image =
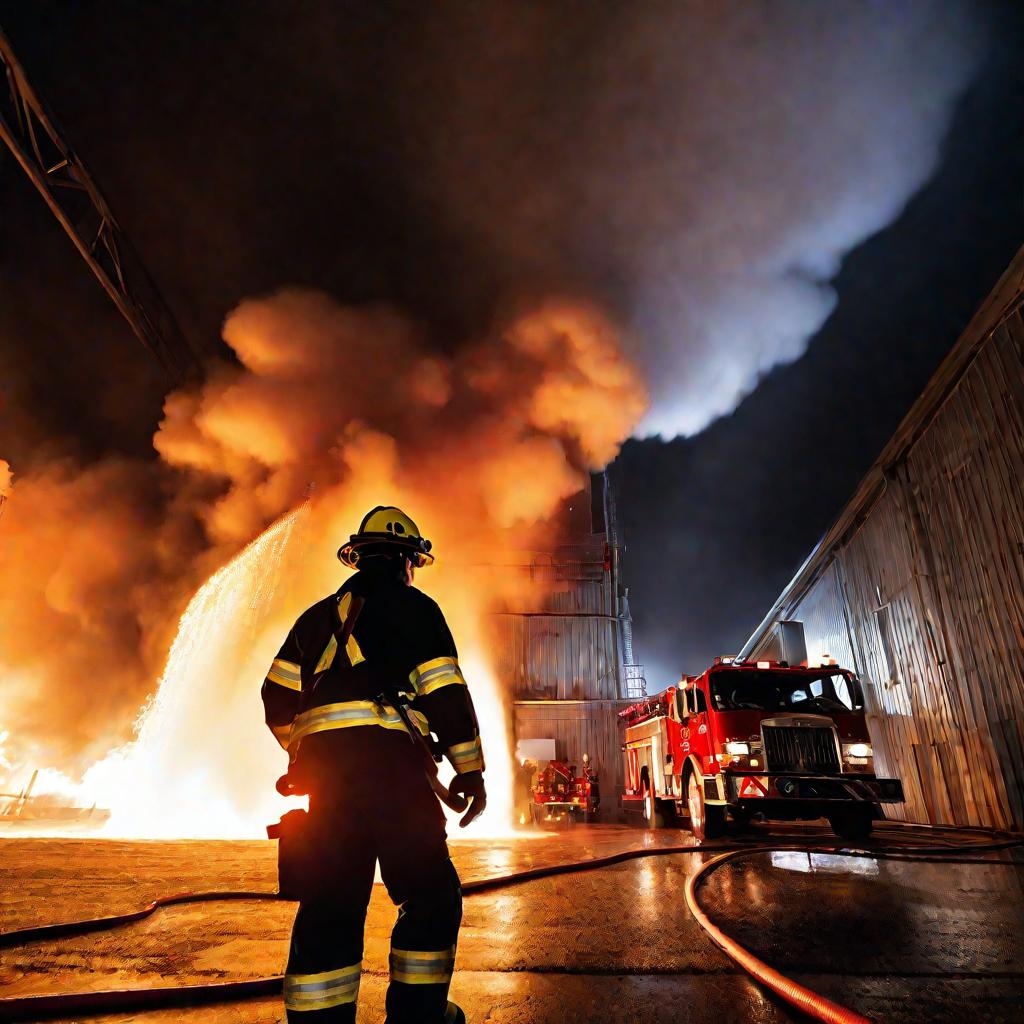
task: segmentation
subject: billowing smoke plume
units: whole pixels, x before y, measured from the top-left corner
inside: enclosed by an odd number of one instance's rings
[[[183,605],[202,576],[205,545],[192,519],[187,484],[180,497],[162,491],[171,482],[160,466],[113,459],[84,469],[62,460],[15,480],[0,523],[0,730],[9,730],[8,757],[35,766],[86,764],[109,748],[111,739],[125,736],[161,666]]]
[[[418,97],[408,108],[407,159],[422,182],[417,191],[443,203],[445,221],[479,242],[482,258],[498,262],[506,278],[526,287],[537,281],[572,280],[615,304],[635,328],[631,353],[645,370],[653,403],[640,431],[668,435],[693,434],[732,409],[770,367],[796,359],[835,306],[830,282],[847,252],[890,223],[935,168],[954,101],[965,86],[979,50],[978,12],[949,1],[884,3],[848,2],[699,3],[672,0],[641,4],[461,4],[459,15],[441,20],[407,76]],[[439,123],[445,144],[430,144]]]
[[[202,578],[282,514],[313,495],[308,560],[289,568],[300,609],[336,587],[344,574],[332,554],[373,504],[401,503],[428,530],[441,557],[422,582],[444,601],[460,641],[481,648],[486,613],[502,600],[529,599],[524,575],[508,569],[483,576],[472,566],[514,563],[513,548],[530,548],[531,531],[545,525],[543,548],[551,545],[550,518],[585,482],[585,472],[608,462],[645,412],[645,391],[636,371],[620,356],[617,332],[601,313],[580,303],[552,302],[515,317],[451,359],[428,350],[415,325],[391,309],[345,309],[317,291],[286,290],[266,299],[246,301],[228,317],[223,334],[242,365],[217,367],[201,387],[171,395],[155,442],[161,465],[112,460],[81,471],[60,462],[15,482],[0,539],[4,569],[0,585],[0,728],[33,744],[19,758],[78,768],[127,737],[129,726],[158,674],[184,604]]]
[[[440,508],[459,507],[454,526],[472,536],[478,523],[487,530],[543,520],[582,485],[581,467],[599,468],[612,458],[641,415],[646,401],[638,374],[619,354],[617,335],[598,310],[556,302],[519,317],[481,344],[466,346],[453,360],[431,353],[410,322],[388,309],[346,310],[320,294],[288,289],[269,300],[244,302],[227,320],[224,335],[245,368],[217,373],[199,392],[172,396],[154,444],[167,463],[228,481],[228,491],[204,513],[206,528],[215,541],[247,542],[268,520],[296,502],[310,483],[319,487],[347,479],[364,458],[381,459],[392,468],[382,478]]]

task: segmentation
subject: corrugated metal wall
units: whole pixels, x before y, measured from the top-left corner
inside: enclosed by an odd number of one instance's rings
[[[501,616],[498,624],[499,668],[503,679],[510,681],[516,699],[576,700],[581,699],[616,699],[619,695],[615,637],[616,623],[613,619],[577,618],[538,615],[529,617]]]
[[[834,563],[826,570],[815,589],[805,599],[800,608],[800,617],[804,624],[804,636],[809,664],[817,664],[829,656],[841,665],[860,671],[854,651],[838,567]]]
[[[858,671],[865,682],[879,771],[900,776],[907,792],[906,817],[922,821],[1024,827],[1024,392],[1024,324],[1018,307],[992,332],[932,420],[900,460],[886,469],[885,488],[857,531],[833,552],[813,586],[786,611],[786,617],[804,620],[809,656],[827,653]]]
[[[544,700],[617,699],[620,695],[621,661],[614,575],[604,557],[603,537],[599,542],[559,549],[553,561],[537,567],[538,583],[549,589],[538,611],[497,615],[495,629],[499,673],[517,700]]]
[[[568,542],[550,554],[531,556],[526,567],[535,590],[529,609],[510,609],[496,616],[493,623],[497,671],[514,700],[514,739],[554,739],[558,756],[580,765],[583,753],[589,753],[601,775],[603,805],[613,813],[622,784],[622,738],[616,713],[622,694],[621,628],[616,553],[606,534],[605,514],[612,511],[614,499],[599,476],[587,500],[572,500],[576,518],[566,523]],[[583,510],[590,514],[584,523]]]

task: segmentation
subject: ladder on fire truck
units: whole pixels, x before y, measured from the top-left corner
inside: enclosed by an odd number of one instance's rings
[[[201,369],[200,360],[183,335],[173,315],[92,177],[53,117],[34,90],[7,37],[0,30],[0,66],[7,83],[6,91],[0,84],[0,136],[137,337],[155,359],[171,383],[178,383]]]

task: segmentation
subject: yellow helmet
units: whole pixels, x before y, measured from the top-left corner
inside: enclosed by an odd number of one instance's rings
[[[431,542],[422,537],[416,523],[396,506],[377,506],[365,515],[358,530],[338,552],[338,559],[349,568],[358,568],[361,557],[373,554],[391,553],[392,549],[399,548],[418,568],[430,564],[435,560],[431,552]]]

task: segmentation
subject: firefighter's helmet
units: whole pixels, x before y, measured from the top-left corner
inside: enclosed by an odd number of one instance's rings
[[[402,553],[411,560],[414,566],[420,567],[431,564],[434,560],[431,550],[431,542],[422,537],[416,523],[398,508],[391,506],[377,506],[365,515],[358,530],[338,552],[338,559],[349,568],[358,568],[361,560],[371,556]]]

